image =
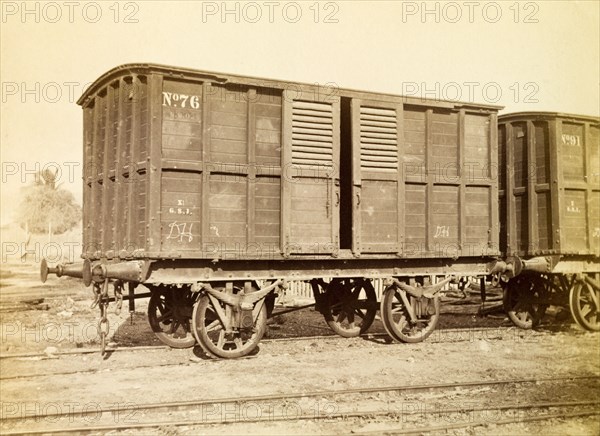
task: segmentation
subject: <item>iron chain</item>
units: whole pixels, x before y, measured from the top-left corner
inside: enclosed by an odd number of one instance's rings
[[[116,315],[120,315],[122,309],[123,297],[123,283],[120,281],[116,281],[114,284],[114,292],[116,305],[115,312]]]
[[[98,329],[100,337],[101,347],[101,355],[104,355],[106,347],[106,343],[110,327],[109,322],[107,318],[107,309],[109,301],[108,292],[108,279],[106,279],[102,287],[102,291],[100,295],[100,311],[101,317],[98,325]]]

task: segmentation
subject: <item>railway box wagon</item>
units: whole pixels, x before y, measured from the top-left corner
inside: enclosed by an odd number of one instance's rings
[[[378,307],[371,280],[378,277],[390,279],[388,296],[381,303],[391,315],[392,307],[403,306],[408,318],[396,319],[386,315],[386,327],[402,339],[422,340],[435,326],[439,309],[435,293],[454,276],[485,276],[494,269],[499,252],[497,106],[422,99],[231,75],[149,64],[131,64],[115,68],[99,78],[78,101],[84,113],[84,266],[58,266],[45,272],[79,276],[95,284],[99,301],[105,301],[109,281],[115,284],[119,296],[123,284],[143,284],[151,289],[150,322],[160,338],[175,346],[189,346],[196,339],[213,354],[231,358],[249,352],[260,338],[263,301],[271,308],[273,292],[291,279],[311,282],[318,306],[334,330],[346,335],[360,334],[372,321]],[[219,321],[215,341],[209,338],[213,323]]]
[[[505,297],[508,313],[515,318],[518,325],[527,326],[539,322],[547,304],[555,302],[570,293],[570,304],[575,320],[587,328],[600,328],[597,316],[600,298],[597,288],[600,270],[600,119],[587,116],[545,112],[523,112],[504,115],[499,117],[500,198],[501,206],[501,250],[508,255],[520,257],[546,276],[534,275],[518,276],[510,282]],[[580,274],[584,281],[573,281],[574,274]]]
[[[495,108],[406,98],[184,70],[141,65],[117,68],[99,79],[80,100],[84,113],[85,206],[84,215],[84,255],[92,259],[135,258],[285,258],[293,254],[320,257],[360,256],[372,254],[396,257],[437,257],[498,255]]]

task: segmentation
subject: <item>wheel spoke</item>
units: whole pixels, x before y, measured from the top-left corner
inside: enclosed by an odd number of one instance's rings
[[[333,304],[331,304],[330,307],[331,310],[334,311],[341,309],[343,307],[341,302]]]
[[[407,321],[405,316],[404,315],[400,317],[396,323],[396,326],[397,324],[399,330],[402,331],[405,327],[407,325]]]
[[[362,285],[357,285],[351,293],[348,299],[349,301],[353,301],[358,300],[358,298],[362,289]]]
[[[392,314],[403,313],[403,308],[402,306],[398,306],[394,308],[391,311]]]
[[[352,306],[357,309],[368,309],[370,304],[367,300],[357,300]]]
[[[525,304],[523,300],[521,299],[519,299],[513,307],[514,312],[517,313],[522,312],[525,308]]]
[[[215,313],[220,320],[222,324],[225,329],[228,329],[229,327],[228,319],[225,312],[221,306],[219,301],[214,297],[208,293],[208,297],[211,303]]]
[[[600,291],[595,291],[592,289],[588,289],[590,288],[586,285],[585,289],[589,290],[588,291],[589,299],[593,302],[597,312],[600,310]]]
[[[588,304],[586,304],[582,306],[580,312],[582,317],[586,318],[591,311],[592,313],[592,309],[590,305]]]
[[[168,312],[164,314],[157,318],[157,320],[159,323],[164,321],[166,319],[171,319],[172,317],[172,311],[168,311]]]
[[[219,328],[223,329],[222,328],[222,326],[219,320],[217,319],[216,319],[208,325],[205,328],[207,332],[211,332],[216,330]]]
[[[358,309],[356,309],[355,308],[354,313],[362,319],[364,319],[366,315],[367,314]]]
[[[225,340],[225,331],[223,330],[222,329],[219,333],[218,340],[216,346],[221,349],[223,349],[224,344]]]

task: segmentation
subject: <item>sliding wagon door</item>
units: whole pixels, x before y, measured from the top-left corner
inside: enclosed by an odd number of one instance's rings
[[[353,173],[353,225],[354,231],[353,250],[356,255],[362,252],[373,253],[399,253],[402,228],[400,221],[404,212],[399,210],[404,189],[401,178],[399,151],[402,111],[402,106],[389,103],[353,99],[351,103],[352,121]]]
[[[339,247],[339,145],[340,111],[339,102],[329,102],[317,99],[305,98],[297,98],[297,93],[284,90],[283,97],[282,209],[282,242],[284,254],[335,254]]]

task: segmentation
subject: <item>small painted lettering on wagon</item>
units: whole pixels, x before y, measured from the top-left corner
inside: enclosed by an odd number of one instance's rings
[[[450,227],[448,226],[436,226],[436,231],[434,235],[434,238],[446,238],[450,236]]]
[[[184,207],[185,205],[185,201],[181,199],[177,199],[177,206],[179,207],[170,207],[168,211],[169,211],[170,214],[185,215],[192,215],[192,210],[188,207]]]
[[[573,213],[577,213],[577,214],[581,212],[580,208],[577,205],[576,206],[574,201],[570,201],[570,203],[567,207],[567,211]]]
[[[193,236],[192,231],[193,223],[187,223],[185,222],[179,223],[176,221],[174,221],[168,225],[169,229],[169,233],[167,236],[167,240],[171,239],[180,242],[193,242]]]

